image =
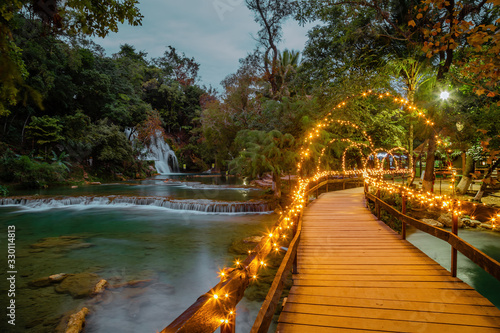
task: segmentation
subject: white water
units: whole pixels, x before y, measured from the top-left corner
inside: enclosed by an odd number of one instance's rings
[[[159,207],[174,210],[183,210],[207,213],[269,213],[270,209],[267,203],[262,201],[248,202],[222,202],[203,199],[191,200],[185,200],[169,199],[161,197],[134,197],[120,196],[98,197],[90,197],[82,196],[80,197],[72,197],[39,199],[23,198],[10,198],[0,199],[0,206],[19,206],[29,209],[42,210],[72,206],[86,207],[123,206],[144,206]]]
[[[154,161],[155,163],[155,167],[158,173],[163,174],[179,173],[179,167],[178,160],[174,152],[170,147],[165,141],[161,133],[157,131],[154,136],[151,137],[151,144],[146,148],[142,152],[141,160]],[[132,129],[125,129],[125,133],[130,139],[133,143],[135,141],[137,136],[135,131],[131,136]]]

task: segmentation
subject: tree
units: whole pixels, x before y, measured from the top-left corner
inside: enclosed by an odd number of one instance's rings
[[[30,124],[26,127],[27,133],[27,138],[32,139],[34,144],[38,145],[41,148],[45,148],[45,156],[47,159],[47,150],[50,145],[61,141],[64,138],[61,134],[62,130],[62,126],[57,118],[53,118],[46,115],[40,117],[32,116]]]
[[[281,177],[283,173],[291,170],[296,165],[297,155],[294,151],[294,138],[289,134],[283,134],[276,130],[268,132],[253,130],[244,130],[239,132],[237,137],[236,142],[240,149],[240,155],[231,162],[232,172],[254,178],[266,172],[272,172],[273,176],[274,195],[278,198],[281,197]]]
[[[14,0],[5,2],[0,5],[0,64],[1,73],[0,77],[2,86],[0,88],[0,115],[8,113],[8,107],[24,100],[26,95],[21,93],[22,89],[30,91],[24,83],[26,76],[23,62],[20,58],[22,51],[16,44],[12,34],[15,23],[15,19],[18,15],[29,16],[33,19],[37,18],[44,28],[43,35],[56,34],[83,35],[104,37],[111,31],[118,32],[118,24],[125,21],[134,26],[141,24],[142,16],[137,8],[138,0],[82,1],[71,0],[67,1],[51,0],[30,1],[26,0]],[[31,97],[39,102],[40,100],[32,92]]]
[[[458,66],[457,74],[462,79],[462,83],[472,85],[478,95],[486,94],[490,97],[495,97],[498,93],[497,89],[500,76],[498,69],[500,65],[500,37],[497,30],[500,23],[500,0],[487,0],[471,2],[467,1],[424,0],[420,6],[416,21],[412,20],[409,24],[419,26],[424,37],[423,50],[429,58],[435,55],[439,57],[439,66],[438,79],[442,78],[451,69],[452,63]],[[460,56],[454,57],[457,52]]]
[[[245,0],[246,4],[249,9],[254,12],[255,20],[261,27],[257,35],[257,40],[259,44],[264,50],[263,59],[264,63],[265,79],[270,85],[270,90],[269,95],[273,98],[277,98],[279,87],[277,80],[279,63],[279,53],[277,45],[281,40],[282,36],[282,23],[292,12],[292,7],[288,0]]]

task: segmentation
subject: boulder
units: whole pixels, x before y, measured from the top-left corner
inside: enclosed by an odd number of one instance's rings
[[[438,219],[438,221],[442,223],[445,227],[452,227],[452,214],[448,212],[449,213],[442,214]],[[464,226],[463,220],[459,218],[458,221],[458,227],[461,228]]]
[[[437,221],[441,223],[445,226],[447,227],[451,227],[452,225],[452,216],[450,213],[447,213],[440,215]]]
[[[56,292],[70,294],[74,298],[83,298],[92,295],[95,286],[101,279],[97,274],[91,273],[80,273],[78,274],[72,275],[65,278],[55,289]]]
[[[432,219],[421,219],[421,221],[429,225],[434,226],[440,228],[444,227],[444,225],[440,222],[436,220]]]
[[[474,228],[480,227],[481,223],[480,221],[471,219],[469,218],[463,218],[462,221],[464,225],[469,227]]]

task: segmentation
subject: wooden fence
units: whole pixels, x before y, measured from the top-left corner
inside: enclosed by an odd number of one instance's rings
[[[500,281],[500,263],[487,255],[464,240],[458,237],[458,216],[453,213],[452,224],[452,231],[450,232],[434,226],[429,225],[421,221],[406,215],[406,204],[407,198],[401,194],[402,202],[402,210],[401,212],[380,199],[380,190],[377,190],[376,195],[370,193],[367,185],[365,183],[365,195],[368,200],[374,202],[376,215],[380,220],[381,214],[380,210],[383,209],[389,214],[393,216],[402,222],[402,238],[406,240],[406,223],[428,234],[445,241],[451,245],[452,256],[451,257],[451,275],[456,278],[457,272],[457,250],[472,261],[488,273]]]

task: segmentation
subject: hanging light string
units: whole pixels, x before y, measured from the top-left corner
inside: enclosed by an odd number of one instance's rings
[[[224,268],[219,271],[221,282],[227,281],[230,275],[250,277],[251,281],[257,281],[259,270],[267,268],[266,257],[271,253],[278,254],[282,246],[291,240],[292,231],[299,215],[304,211],[308,194],[308,188],[311,182],[317,182],[321,179],[336,176],[363,176],[368,185],[390,193],[401,193],[423,206],[438,207],[458,215],[464,214],[462,202],[446,195],[437,196],[432,193],[415,190],[403,185],[390,184],[382,179],[386,175],[413,175],[413,170],[402,168],[395,158],[392,152],[401,151],[408,153],[407,149],[400,147],[395,147],[389,150],[374,147],[372,138],[358,125],[349,121],[330,118],[333,111],[346,107],[349,101],[361,97],[376,96],[380,99],[391,99],[410,112],[417,112],[419,118],[434,131],[437,144],[446,146],[445,140],[440,138],[434,127],[435,123],[421,110],[404,98],[398,97],[388,92],[380,93],[369,90],[360,94],[349,97],[335,106],[316,126],[305,135],[303,146],[300,150],[300,160],[297,167],[298,182],[292,193],[292,203],[279,213],[279,217],[273,228],[265,233],[264,238],[254,249],[249,251],[248,257],[244,260],[236,258],[232,268]],[[364,142],[358,142],[348,138],[333,138],[322,149],[317,161],[316,174],[310,177],[301,177],[301,171],[305,162],[313,157],[312,145],[321,137],[321,132],[334,124],[353,129],[360,133]],[[321,160],[324,156],[329,145],[337,141],[350,144],[344,149],[342,157],[342,171],[321,171]],[[213,319],[222,325],[230,323],[236,315],[235,305],[231,300],[231,294],[213,290],[211,298],[225,309],[225,317]],[[361,152],[364,168],[359,170],[346,170],[346,151],[355,147]],[[391,155],[395,162],[395,169],[383,170],[384,159]],[[367,168],[368,161],[372,155],[375,161],[375,168]],[[387,152],[381,163],[377,157],[377,152]],[[500,213],[491,218],[492,226],[500,217]],[[452,186],[453,193],[456,173],[453,171]],[[367,156],[363,155],[363,149],[368,149],[371,153]],[[269,245],[273,250],[268,252],[261,250]],[[474,210],[471,215],[473,219]]]

